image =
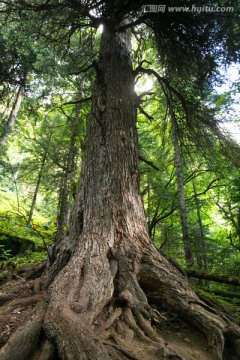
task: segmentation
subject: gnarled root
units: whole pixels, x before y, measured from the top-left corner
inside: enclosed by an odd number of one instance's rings
[[[48,337],[53,340],[57,347],[60,358],[64,360],[85,360],[87,359],[110,360],[108,353],[94,333],[89,325],[85,322],[84,318],[81,314],[77,314],[67,307],[62,302],[53,306],[49,306],[47,315],[45,321],[44,327]]]
[[[37,351],[32,360],[51,360],[56,359],[55,354],[56,356],[56,350],[54,345],[47,339],[43,341],[43,343],[40,348],[39,351]]]
[[[1,360],[17,360],[22,359],[20,360],[28,359],[37,349],[39,345],[40,339],[40,334],[42,329],[45,312],[43,308],[35,314],[30,318],[26,324],[18,328],[17,332],[15,332],[6,344],[0,351],[0,356]]]
[[[1,360],[49,360],[54,357],[64,360],[124,360],[128,359],[137,360],[147,359],[152,360],[168,359],[177,360],[194,360],[198,358],[202,360],[237,360],[240,353],[240,329],[223,314],[205,304],[197,296],[189,287],[187,279],[163,258],[153,247],[149,247],[143,256],[135,261],[134,268],[132,260],[127,253],[118,253],[113,260],[103,256],[94,256],[94,261],[85,257],[73,257],[67,267],[59,273],[57,281],[52,284],[49,295],[49,302],[44,321],[44,310],[40,311],[30,319],[26,325],[18,330],[0,352]],[[73,280],[70,284],[71,275]],[[38,352],[34,351],[39,347]]]
[[[173,276],[171,276],[166,272],[165,259],[160,260],[154,256],[154,252],[151,257],[148,253],[145,259],[143,257],[143,262],[139,276],[141,285],[145,290],[146,293],[154,294],[155,301],[170,310],[178,314],[179,317],[183,319],[188,323],[201,331],[206,337],[208,341],[208,353],[212,360],[221,360],[223,357],[225,346],[225,338],[228,337],[228,333],[230,330],[234,338],[240,339],[240,328],[222,313],[210,307],[200,300],[197,296],[189,287],[185,278],[179,274],[174,278],[174,274],[177,270],[173,268]],[[236,353],[240,350],[238,343],[235,339]],[[169,287],[166,289],[167,283]]]

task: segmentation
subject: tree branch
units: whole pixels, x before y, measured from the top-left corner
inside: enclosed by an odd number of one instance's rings
[[[231,230],[228,237],[232,246],[239,251],[240,251],[240,246],[237,245],[233,243],[232,235]]]
[[[145,117],[151,121],[155,119],[146,112],[145,111],[139,104],[138,108],[143,115],[145,115]]]
[[[205,190],[199,193],[195,194],[189,198],[187,198],[187,202],[188,201],[196,197],[206,194],[207,191],[215,187],[220,187],[225,185],[216,185],[212,186],[215,182],[219,180],[220,179],[215,179],[211,181]]]
[[[202,272],[197,270],[189,269],[184,269],[188,277],[198,278],[199,279],[203,279],[216,282],[229,284],[239,286],[240,284],[240,280],[238,277],[234,276],[222,275],[211,273]]]
[[[143,161],[144,162],[148,165],[152,167],[154,169],[158,171],[160,171],[160,169],[151,162],[147,160],[141,156],[139,154],[139,160]]]
[[[143,60],[140,64],[133,72],[134,76],[135,76],[140,73],[144,73],[150,75],[154,75],[157,79],[161,85],[165,85],[171,92],[175,94],[180,101],[187,115],[188,111],[188,105],[189,103],[181,93],[170,85],[170,81],[165,78],[160,76],[155,70],[143,68],[142,65],[144,62],[148,62],[145,60]]]
[[[95,68],[96,66],[96,61],[93,61],[90,65],[85,68],[84,67],[86,64],[82,66],[79,70],[72,73],[69,74],[71,75],[80,75],[78,74],[84,73],[91,69],[91,68]],[[97,51],[94,55],[93,53],[93,56],[90,57],[89,60],[95,57],[98,53]]]
[[[143,99],[141,98],[148,95],[154,95],[155,93],[150,91],[146,91],[144,92],[139,95],[138,96],[139,99]]]
[[[76,104],[78,104],[86,102],[92,100],[92,97],[88,97],[86,98],[73,101],[65,102],[67,103],[62,104],[62,106]]]

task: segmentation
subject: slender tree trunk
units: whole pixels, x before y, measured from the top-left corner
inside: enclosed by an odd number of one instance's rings
[[[105,27],[102,37],[95,86],[93,90],[93,102],[87,130],[86,148],[78,197],[73,214],[69,236],[65,237],[58,249],[57,258],[50,270],[48,280],[53,280],[49,288],[46,306],[47,310],[42,333],[57,349],[58,358],[62,360],[107,360],[146,359],[151,360],[164,359],[187,359],[183,346],[174,349],[174,341],[169,343],[161,334],[159,326],[169,319],[158,311],[169,311],[198,329],[204,336],[203,342],[208,348],[208,352],[204,352],[201,345],[197,350],[197,357],[202,360],[222,360],[224,348],[224,337],[240,352],[240,346],[236,344],[240,336],[240,329],[226,318],[222,318],[217,312],[204,304],[188,286],[187,278],[163,257],[150,240],[139,188],[135,96],[133,75],[131,61],[130,33],[126,31],[122,32],[112,31]],[[23,359],[33,359],[32,342],[26,347],[26,335],[31,334],[30,340],[39,332],[39,326],[32,326],[33,319],[25,329],[21,328],[23,344],[20,349],[20,336],[7,343],[0,353],[1,360],[17,360],[18,354],[14,355],[12,349],[18,347]],[[191,343],[188,347],[188,359],[194,359]],[[37,358],[50,359],[42,354]]]
[[[38,193],[42,178],[45,164],[47,156],[47,152],[45,150],[42,160],[40,170],[39,172],[37,181],[33,197],[31,205],[31,207],[28,218],[27,223],[26,225],[29,226],[32,220],[33,214],[35,207]]]
[[[20,85],[18,90],[17,93],[15,101],[11,112],[8,118],[8,120],[5,126],[2,134],[0,140],[0,146],[1,146],[5,143],[11,132],[18,114],[20,108],[24,93],[25,83],[25,79],[23,83],[23,84]]]
[[[176,172],[178,190],[179,204],[179,209],[181,221],[182,232],[184,248],[186,264],[188,268],[193,266],[192,246],[191,243],[191,238],[189,232],[189,226],[187,217],[187,213],[185,197],[183,177],[183,169],[182,165],[180,149],[178,141],[177,121],[176,120],[173,108],[172,109],[172,104],[169,104],[170,113],[172,129],[172,133],[174,146],[174,157]]]
[[[80,109],[80,104],[76,104],[76,113],[74,121],[73,119],[71,134],[70,143],[67,157],[66,166],[66,171],[64,175],[63,182],[62,190],[60,196],[60,204],[58,218],[58,228],[56,236],[57,242],[59,242],[63,239],[64,233],[64,227],[66,223],[68,213],[69,203],[69,190],[71,181],[73,176],[73,172],[75,167],[76,144],[77,130],[79,121]]]
[[[199,242],[200,242],[199,246],[200,254],[197,255],[202,259],[201,263],[203,262],[204,267],[204,271],[208,271],[208,267],[207,250],[205,240],[205,238],[203,226],[201,214],[201,207],[197,194],[197,190],[196,185],[194,179],[193,182],[193,188],[195,200],[195,202],[197,213],[197,218],[198,220],[200,237]],[[200,271],[201,269],[203,267],[200,267]]]
[[[24,147],[26,143],[26,140],[25,140],[22,147],[18,162],[18,166],[16,171],[13,176],[13,182],[16,183],[18,178],[19,173],[22,163],[24,156]]]
[[[238,243],[240,244],[240,206],[238,206],[237,209],[237,226],[236,231],[238,239]]]

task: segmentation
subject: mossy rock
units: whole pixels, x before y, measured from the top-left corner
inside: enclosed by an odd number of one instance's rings
[[[32,240],[21,237],[18,237],[18,236],[0,232],[0,245],[3,245],[5,250],[11,250],[11,255],[16,255],[21,254],[28,250],[35,251],[35,244]]]

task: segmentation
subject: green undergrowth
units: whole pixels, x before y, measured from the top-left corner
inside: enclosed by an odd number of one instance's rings
[[[36,231],[35,229],[21,227],[19,228],[11,224],[11,220],[4,220],[4,226],[2,226],[2,222],[0,219],[0,260],[4,260],[16,255],[23,256],[27,251],[32,250],[31,253],[39,252],[46,252],[46,246],[51,245],[54,239],[55,232],[51,230],[44,230],[40,229]]]
[[[26,226],[29,209],[23,205],[19,205],[15,194],[10,191],[1,191],[0,206],[0,262],[13,261],[18,266],[30,265],[42,262],[46,257],[46,246],[51,245],[54,240],[55,234],[57,229],[54,221],[41,215],[38,211],[34,211],[34,218],[29,227]]]
[[[23,254],[19,255],[12,257],[11,257],[4,261],[0,261],[0,284],[10,280],[12,279],[14,275],[18,275],[21,268],[34,265],[40,265],[44,260],[45,262],[47,258],[47,254],[46,251],[37,252],[27,251]]]
[[[5,260],[5,264],[6,264],[10,261],[14,263],[17,269],[24,266],[37,265],[41,263],[47,259],[47,255],[46,251],[37,252],[27,251],[26,252],[26,253],[12,257],[6,261]]]
[[[37,229],[25,227],[26,222],[24,222],[21,218],[19,221],[19,218],[10,217],[9,214],[6,216],[0,214],[0,232],[6,234],[13,236],[18,236],[16,237],[22,238],[29,239],[35,242],[36,246],[41,246],[42,244],[42,240],[41,236],[43,236],[46,241],[50,241],[51,242],[54,236],[56,230],[56,226],[51,226],[51,228],[47,229],[48,228],[43,229],[41,228]],[[44,222],[47,224],[47,221]],[[33,222],[37,223],[37,221]]]
[[[30,243],[31,242],[35,245],[31,247],[36,251],[45,250],[45,246],[44,241],[48,247],[54,240],[55,232],[48,230],[40,230],[36,231],[35,229],[25,228],[20,228],[16,230],[14,226],[7,228],[1,226],[1,220],[0,223],[0,245],[5,245],[5,249],[11,249],[15,241]],[[14,256],[15,254],[14,250],[13,252]],[[25,247],[23,250],[25,251]]]
[[[223,310],[227,313],[235,318],[240,325],[240,292],[236,292],[220,290],[218,295],[218,289],[210,289],[201,287],[197,287],[199,288],[195,289],[196,293],[202,298],[211,303],[215,306]]]

